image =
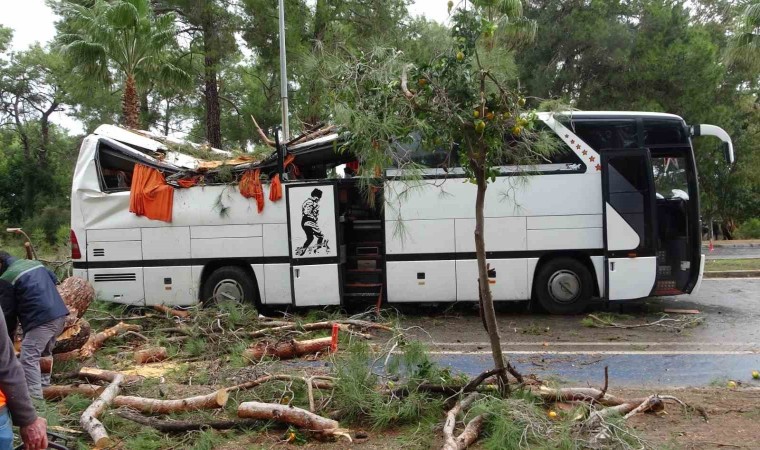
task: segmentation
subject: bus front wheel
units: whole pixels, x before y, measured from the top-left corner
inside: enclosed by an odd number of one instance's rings
[[[255,282],[250,274],[240,267],[236,266],[224,266],[213,271],[204,282],[201,299],[205,305],[212,305],[224,302],[233,302],[254,305],[258,304],[258,293]]]
[[[573,258],[562,257],[550,260],[541,266],[536,277],[535,287],[536,291],[536,297],[541,307],[551,314],[577,314],[583,312],[590,303],[593,293],[593,277],[585,265]]]

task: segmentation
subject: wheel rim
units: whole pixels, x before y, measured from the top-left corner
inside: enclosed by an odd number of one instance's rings
[[[225,279],[218,282],[215,286],[213,292],[213,298],[216,302],[231,301],[240,303],[244,303],[245,297],[242,286],[235,279]]]
[[[549,278],[548,285],[548,291],[553,300],[559,303],[572,303],[580,297],[581,289],[581,282],[579,276],[574,272],[567,270],[561,270],[556,272]]]

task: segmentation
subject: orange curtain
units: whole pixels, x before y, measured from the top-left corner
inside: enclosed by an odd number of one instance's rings
[[[269,199],[270,201],[275,202],[282,198],[282,188],[280,179],[279,174],[275,174],[272,179],[270,186],[270,190]]]
[[[144,216],[153,220],[161,220],[167,222],[171,222],[173,209],[173,198],[174,190],[171,186],[167,185],[164,177],[159,170],[144,165],[136,164],[134,169],[133,178],[130,191],[130,206],[129,210],[139,216]]]
[[[264,197],[263,190],[260,179],[260,169],[246,171],[241,178],[239,185],[240,193],[246,198],[254,198],[257,204],[258,212],[261,213],[264,208]]]

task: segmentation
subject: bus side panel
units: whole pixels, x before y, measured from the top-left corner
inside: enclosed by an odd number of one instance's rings
[[[176,227],[169,226],[156,228],[141,228],[144,273],[145,305],[163,304],[170,305],[186,305],[196,303],[198,296],[193,284],[190,237],[190,227]]]
[[[386,263],[388,294],[388,302],[452,302],[456,300],[456,266],[454,260],[441,260],[439,261],[398,261]]]
[[[654,286],[657,272],[657,262],[656,257],[621,258],[608,258],[609,270],[609,300],[625,300],[643,298],[649,296]]]
[[[134,305],[144,305],[144,291],[143,268],[138,266],[139,262],[142,258],[142,249],[139,229],[113,229],[111,230],[89,230],[85,233],[86,239],[86,247],[79,246],[86,257],[90,268],[87,272],[87,278],[94,287],[97,297],[104,300]],[[123,262],[132,261],[133,265]]]
[[[491,270],[489,277],[489,284],[491,289],[493,300],[524,300],[530,297],[528,293],[527,259],[488,259]],[[478,277],[477,260],[456,260],[457,296],[457,301],[475,301],[479,300]]]
[[[499,218],[485,218],[485,233],[484,238],[489,252],[515,251],[522,251],[527,250],[526,217],[501,217]],[[456,249],[457,253],[466,253],[475,252],[474,234],[475,226],[475,219],[456,219]]]
[[[287,223],[269,224],[263,224],[263,252],[266,263],[263,267],[263,277],[258,279],[259,287],[265,294],[261,296],[263,304],[292,304],[291,281],[291,275],[289,259],[289,243]],[[271,261],[280,261],[275,263]]]

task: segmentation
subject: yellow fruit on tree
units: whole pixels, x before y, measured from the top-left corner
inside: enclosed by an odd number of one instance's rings
[[[552,419],[556,419],[558,416],[558,414],[554,411],[549,411],[548,416]]]
[[[465,56],[463,52],[459,51],[458,53],[457,51],[456,57],[457,61],[461,62],[463,61]]]
[[[486,126],[485,122],[481,120],[479,120],[475,122],[475,129],[478,133],[482,133],[484,130]]]
[[[516,136],[518,136],[521,134],[522,128],[521,126],[517,125],[512,128],[512,134]]]
[[[427,84],[427,80],[424,78],[420,78],[418,81],[418,85],[422,87],[423,87]]]
[[[489,120],[493,120],[495,116],[496,115],[492,112],[489,112],[486,114],[486,118]]]
[[[752,378],[755,379],[760,379],[760,372],[759,372],[756,370],[755,369],[752,373]]]
[[[525,98],[521,98],[518,100],[518,104],[520,107],[524,107],[526,103],[526,99]]]
[[[728,385],[728,388],[733,389],[737,387],[737,383],[734,381],[729,381],[727,385]]]
[[[453,8],[454,4],[453,0],[449,0],[447,6],[448,4],[448,12],[451,12],[452,8]]]
[[[473,117],[475,118],[479,118],[480,116],[480,111],[478,110],[474,110],[473,113]]]

